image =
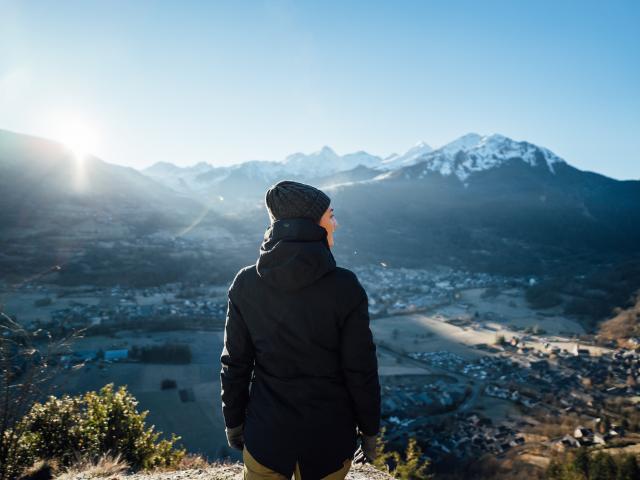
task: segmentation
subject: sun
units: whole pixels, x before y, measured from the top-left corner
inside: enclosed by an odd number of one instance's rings
[[[90,154],[96,154],[100,143],[99,130],[94,122],[84,116],[77,113],[59,111],[47,116],[47,126],[50,133],[48,137],[62,143],[70,152],[73,160],[69,186],[76,193],[83,194],[92,191],[91,169],[87,162]]]
[[[67,114],[57,116],[53,125],[55,131],[54,138],[62,143],[73,152],[76,157],[82,158],[89,154],[95,153],[99,145],[99,137],[98,130],[91,121],[78,115],[72,115]]]

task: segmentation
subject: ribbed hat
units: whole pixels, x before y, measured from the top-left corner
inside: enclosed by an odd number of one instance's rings
[[[272,221],[279,220],[285,218],[309,218],[318,222],[330,204],[330,199],[324,192],[310,185],[288,180],[283,180],[270,187],[267,191],[265,197],[265,203]]]

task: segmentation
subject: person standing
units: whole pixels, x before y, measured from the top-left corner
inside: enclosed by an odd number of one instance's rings
[[[350,468],[360,440],[360,453],[368,462],[376,458],[376,439],[380,425],[380,389],[376,351],[369,325],[368,296],[354,272],[337,266],[331,250],[334,243],[333,234],[338,226],[328,195],[313,186],[289,180],[283,180],[270,187],[264,198],[271,222],[264,235],[256,263],[240,269],[228,290],[228,302],[220,372],[222,407],[228,444],[242,451],[245,479],[290,479],[292,475],[298,480],[344,479]]]

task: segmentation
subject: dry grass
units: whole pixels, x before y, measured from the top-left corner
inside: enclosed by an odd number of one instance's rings
[[[110,455],[103,455],[96,459],[80,458],[55,478],[59,480],[67,480],[79,478],[90,479],[90,478],[117,477],[125,473],[129,470],[129,464],[118,454],[114,456]]]
[[[53,478],[60,469],[58,462],[54,459],[50,460],[38,460],[30,467],[25,470],[19,478],[22,480],[44,480]]]
[[[536,442],[561,437],[567,434],[572,434],[576,427],[580,425],[585,425],[589,423],[589,418],[581,418],[577,415],[573,414],[568,414],[554,415],[546,414],[540,419],[538,424],[525,429],[525,434],[535,435]]]
[[[134,473],[128,473],[126,464],[107,458],[95,463],[76,463],[73,468],[67,470],[59,476],[31,477],[31,480],[47,480],[55,478],[57,480],[86,480],[94,478],[106,478],[110,480],[239,480],[243,478],[243,466],[242,462],[220,461],[208,462],[198,455],[191,454],[184,457],[184,462],[174,469],[155,469],[151,471],[141,471]],[[346,480],[392,480],[392,477],[370,465],[353,464]]]
[[[626,346],[626,339],[640,335],[640,294],[638,294],[634,305],[626,309],[618,309],[615,317],[602,323],[599,334],[599,338],[603,340],[610,340],[617,341],[621,344]]]
[[[157,467],[151,470],[151,471],[155,473],[176,471],[194,469],[204,469],[212,467],[212,463],[207,461],[204,457],[198,454],[187,453],[181,460],[179,463],[174,466],[168,467]]]

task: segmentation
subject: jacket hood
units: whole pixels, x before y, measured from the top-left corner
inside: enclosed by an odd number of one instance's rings
[[[328,244],[326,230],[311,219],[305,218],[288,218],[274,221],[266,230],[263,241],[260,247],[260,254],[256,264],[257,273],[266,283],[277,289],[285,291],[294,291],[310,285],[330,271],[336,268],[336,262]]]

